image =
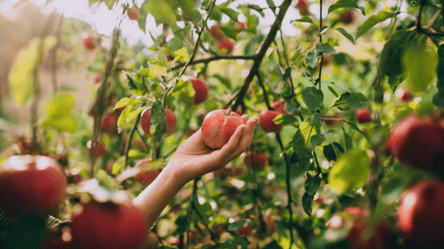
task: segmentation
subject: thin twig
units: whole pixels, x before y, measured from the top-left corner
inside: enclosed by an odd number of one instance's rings
[[[137,130],[137,126],[139,122],[141,117],[141,113],[139,113],[136,118],[134,122],[133,126],[129,134],[127,142],[125,147],[125,151],[124,153],[125,157],[125,161],[123,166],[123,170],[125,170],[128,164],[129,152],[131,144],[132,139],[135,131]]]
[[[194,210],[201,220],[206,229],[211,235],[211,239],[215,242],[217,243],[218,239],[219,236],[211,230],[208,224],[201,213],[200,213],[198,209],[193,205],[193,208]]]
[[[267,92],[265,88],[265,86],[262,80],[262,78],[259,72],[256,73],[258,74],[256,74],[258,82],[263,91],[264,99],[266,103],[268,110],[273,110],[273,109],[270,104],[269,101]]]
[[[194,180],[193,185],[191,197],[190,204],[189,208],[187,212],[187,218],[186,235],[187,233],[186,240],[186,244],[185,248],[188,249],[189,244],[190,240],[190,228],[192,211],[194,206],[194,199],[196,195],[197,191],[197,182],[199,181],[200,177]]]

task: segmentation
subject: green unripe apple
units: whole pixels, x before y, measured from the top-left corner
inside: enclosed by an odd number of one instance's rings
[[[405,87],[408,91],[415,92],[421,92],[427,89],[431,83],[435,76],[436,72],[436,59],[437,55],[433,48],[424,44],[412,44],[406,49],[403,57],[403,61],[404,67],[406,71],[406,78]]]

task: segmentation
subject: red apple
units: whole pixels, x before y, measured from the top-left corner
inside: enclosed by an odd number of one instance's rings
[[[175,131],[177,123],[177,120],[175,115],[174,112],[169,109],[164,109],[166,115],[165,120],[167,128],[167,132],[166,136],[170,135]],[[151,113],[151,107],[143,111],[141,118],[141,125],[142,129],[146,135],[152,138],[154,138],[150,131]]]
[[[289,112],[285,111],[286,103],[283,103],[279,101],[273,101],[270,105],[274,110],[279,112],[282,113],[289,114],[287,113]]]
[[[94,158],[95,157],[99,157],[103,156],[106,152],[104,145],[102,143],[98,143],[95,148]],[[88,155],[91,159],[93,153],[91,152],[93,152],[91,142],[90,140],[87,145],[88,149]]]
[[[233,171],[234,176],[241,176],[243,174],[243,170],[244,171],[242,167],[236,166],[234,168],[234,173]]]
[[[238,33],[239,32],[241,32],[247,30],[247,26],[246,22],[235,22],[233,26],[233,30]]]
[[[357,122],[362,124],[364,123],[368,123],[372,121],[371,112],[369,108],[363,107],[359,107],[361,108],[356,109],[355,114],[355,118]]]
[[[177,237],[170,237],[168,241],[169,245],[174,246],[179,246],[180,243],[180,239]]]
[[[266,132],[278,132],[282,130],[284,126],[276,124],[273,120],[278,116],[282,113],[278,111],[264,110],[266,111],[263,111],[259,119],[259,124],[263,131],[264,130]]]
[[[423,181],[406,191],[400,203],[398,210],[398,224],[406,239],[421,248],[428,248],[433,246],[433,248],[444,248],[444,214],[443,210],[444,204],[444,183],[440,182],[427,181]]]
[[[110,114],[103,119],[101,121],[100,127],[101,129],[110,133],[113,134],[117,133],[117,129],[118,127],[117,123],[120,113],[114,112]]]
[[[25,155],[21,156],[13,156],[5,160],[2,164],[0,174],[0,208],[4,210],[10,215],[14,217],[19,217],[26,214],[30,214],[38,216],[45,216],[50,214],[54,211],[58,209],[60,203],[65,196],[67,183],[63,172],[55,160],[46,156],[32,155]]]
[[[135,176],[134,178],[145,187],[152,183],[162,171],[159,167],[158,169],[154,169],[149,171],[140,173]],[[140,160],[136,163],[135,167],[145,167],[149,165],[149,161],[147,159],[144,159]]]
[[[350,10],[346,10],[342,15],[340,18],[340,21],[345,24],[350,24],[354,22],[355,20],[355,14]]]
[[[390,249],[397,248],[397,238],[395,234],[392,225],[388,221],[384,220],[379,220],[373,228],[369,226],[369,221],[365,222],[361,221],[355,221],[348,235],[348,242],[352,249]]]
[[[434,168],[434,159],[438,156],[444,155],[444,132],[440,126],[428,118],[422,119],[414,114],[412,114],[398,122],[392,130],[388,140],[388,148],[400,162],[404,163],[411,166],[424,169],[433,170]],[[437,166],[441,168],[442,164]]]
[[[96,84],[101,82],[101,74],[100,73],[96,73],[95,75],[94,73],[94,83],[96,83]]]
[[[204,102],[207,99],[209,90],[208,84],[204,80],[197,78],[189,78],[185,81],[191,82],[194,90],[195,91],[195,95],[193,100],[193,104],[196,105],[197,105]],[[187,102],[183,100],[183,102],[187,103],[188,104]]]
[[[220,40],[219,42],[218,40],[217,47],[218,49],[221,54],[231,54],[234,49],[234,43],[229,40]]]
[[[104,203],[98,203],[93,200],[84,205],[82,210],[74,214],[71,226],[72,232],[72,242],[76,248],[89,249],[103,248],[112,249],[119,249],[123,248],[132,249],[139,249],[146,239],[147,230],[142,212],[135,206],[130,203],[120,204],[115,204],[110,202]]]
[[[254,224],[252,223],[247,224],[249,225],[242,226],[237,228],[237,233],[242,236],[243,235],[247,236],[251,235],[254,228]],[[236,218],[235,217],[235,221],[238,221],[242,219]],[[247,219],[248,222],[251,219]]]
[[[134,5],[134,6],[129,9],[128,10],[128,17],[132,20],[138,20],[139,16],[139,11],[138,7]]]
[[[251,169],[262,169],[266,166],[268,165],[268,156],[257,151],[254,151],[253,154],[250,150],[249,152],[243,154],[243,161],[246,166]]]
[[[245,119],[242,118],[236,113],[225,110],[214,110],[207,114],[203,122],[202,127],[202,138],[205,144],[209,147],[213,149],[220,149],[228,142],[230,138],[234,133],[237,127],[242,124],[246,123]]]
[[[85,48],[90,51],[94,50],[98,44],[99,43],[99,39],[94,35],[88,32],[83,32],[81,35],[82,40]]]
[[[225,34],[221,31],[219,27],[223,25],[219,24],[217,25],[212,25],[214,26],[210,27],[209,32],[210,35],[217,40],[220,40],[225,39]]]
[[[413,95],[409,92],[403,88],[401,88],[397,90],[396,95],[397,98],[404,102],[408,102],[413,99]]]
[[[301,16],[306,16],[310,15],[310,12],[309,12],[307,0],[293,0],[294,2],[297,1],[295,5],[295,8],[298,9]]]

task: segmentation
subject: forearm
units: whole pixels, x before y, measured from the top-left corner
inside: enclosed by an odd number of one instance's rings
[[[182,179],[177,173],[172,165],[168,164],[162,171],[160,175],[140,194],[137,197],[133,202],[142,212],[144,215],[148,228],[151,228],[161,213],[171,200],[180,190],[188,181],[186,179]]]

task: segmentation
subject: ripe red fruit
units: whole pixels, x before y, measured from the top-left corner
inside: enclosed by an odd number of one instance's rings
[[[170,135],[175,131],[177,123],[177,120],[175,115],[174,112],[169,109],[164,109],[166,115],[165,120],[167,128],[167,132],[166,136]],[[151,107],[143,111],[141,118],[141,125],[142,129],[146,135],[152,138],[154,138],[150,131],[151,111]]]
[[[257,151],[254,151],[253,153],[250,151],[244,154],[243,155],[243,161],[245,165],[249,168],[254,169],[261,169],[268,165],[268,156]]]
[[[408,102],[413,99],[413,95],[411,93],[406,90],[402,88],[401,88],[397,90],[396,95],[397,98],[404,102]]]
[[[264,130],[266,132],[277,132],[282,130],[284,126],[276,124],[273,120],[282,112],[276,111],[264,110],[266,111],[263,111],[259,119],[259,124],[263,131]]]
[[[101,74],[100,73],[96,73],[95,75],[94,73],[94,83],[96,83],[96,84],[101,82]]]
[[[129,9],[128,10],[128,17],[132,20],[138,20],[139,16],[139,11],[138,7],[134,5],[134,6]]]
[[[81,35],[82,40],[85,48],[90,51],[94,50],[99,41],[94,35],[89,33],[90,32],[83,32]]]
[[[193,104],[196,105],[197,105],[204,102],[207,99],[209,90],[208,84],[204,80],[196,78],[189,78],[185,81],[191,82],[194,90],[195,91],[195,95],[193,100]],[[190,104],[183,100],[182,101],[188,104]]]
[[[104,145],[102,143],[98,143],[95,148],[94,158],[95,156],[96,158],[104,155],[106,151]],[[89,141],[87,145],[88,149],[88,155],[91,159],[92,155],[93,157],[92,153],[93,151],[91,145],[91,141]]]
[[[444,132],[441,127],[430,119],[420,119],[417,115],[412,114],[397,123],[393,129],[388,140],[388,150],[392,152],[399,161],[408,165],[424,169],[434,169],[434,160],[436,156],[444,155]],[[439,169],[443,165],[438,165]]]
[[[340,18],[340,21],[345,24],[350,24],[354,22],[355,20],[355,14],[350,10],[346,10],[342,15]]]
[[[235,24],[234,22],[233,29],[236,32],[241,32],[247,30],[247,26],[246,22],[236,22]]]
[[[179,246],[180,242],[180,239],[177,237],[170,237],[168,241],[171,246]]]
[[[349,233],[348,237],[348,241],[352,249],[388,249],[397,248],[397,239],[392,226],[388,221],[384,220],[379,220],[374,228],[370,228],[368,221],[355,221]]]
[[[220,40],[225,39],[225,34],[221,31],[219,27],[221,26],[220,23],[219,25],[215,25],[211,27],[210,26],[209,33],[210,35],[217,40]]]
[[[444,214],[443,210],[444,204],[444,183],[440,182],[424,181],[407,190],[401,201],[398,211],[398,224],[400,229],[404,234],[407,240],[420,247],[421,248],[444,248]]]
[[[25,155],[21,156],[13,156],[5,160],[1,166],[0,179],[0,208],[4,210],[10,215],[14,217],[19,217],[26,214],[30,214],[38,216],[45,216],[58,209],[60,203],[65,195],[67,182],[64,174],[55,160],[49,157],[36,155]]]
[[[140,173],[135,176],[134,178],[145,187],[152,183],[157,177],[161,172],[161,169],[154,169],[149,171]],[[146,159],[141,159],[143,160],[139,160],[136,164],[135,167],[145,167],[149,165],[149,161]]]
[[[230,138],[234,133],[237,127],[242,124],[245,124],[245,120],[240,117],[237,113],[226,110],[214,110],[207,114],[203,122],[202,127],[202,138],[205,144],[209,147],[213,149],[220,149],[228,142]]]
[[[130,203],[121,204],[107,203],[99,203],[91,201],[86,204],[80,212],[74,214],[71,226],[72,232],[72,242],[75,248],[90,249],[100,248],[115,249],[127,248],[130,249],[138,249],[145,242],[147,231],[143,215],[139,209]]]
[[[294,2],[297,1],[295,5],[295,8],[298,9],[301,16],[306,16],[310,15],[310,13],[308,9],[308,5],[307,0],[294,0]]]
[[[287,110],[286,112],[285,109],[286,103],[283,103],[279,101],[273,101],[270,105],[274,110],[279,112],[282,113],[288,114]]]
[[[234,44],[229,40],[220,40],[217,44],[218,49],[221,54],[231,54],[234,49]]]
[[[242,226],[237,228],[237,232],[239,235],[243,235],[247,236],[251,235],[254,227],[254,224],[252,223],[247,224],[249,225]],[[238,218],[236,219],[235,220],[235,221],[239,221],[240,219]],[[250,220],[248,219],[247,219],[248,221]]]
[[[117,127],[118,129],[117,123],[120,113],[116,112],[113,112],[103,119],[101,121],[100,128],[103,130],[113,134],[117,132]]]
[[[372,121],[370,109],[363,107],[359,107],[361,108],[356,109],[355,114],[355,118],[357,121],[357,122],[362,124],[364,123],[368,123]]]

